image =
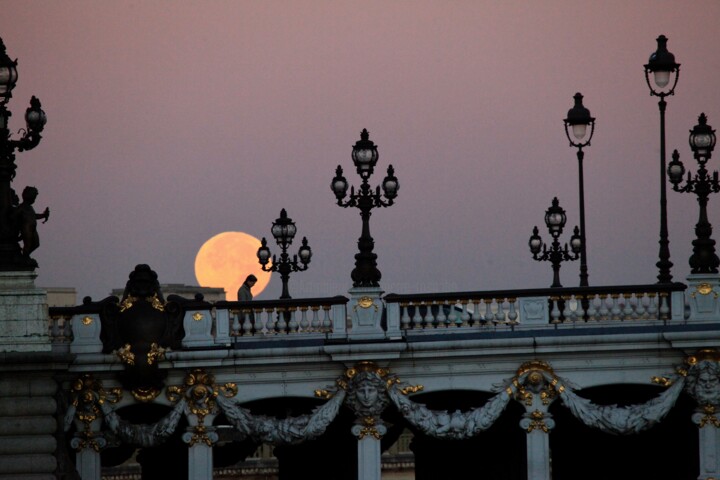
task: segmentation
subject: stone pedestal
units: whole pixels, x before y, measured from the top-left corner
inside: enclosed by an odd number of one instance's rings
[[[382,324],[382,319],[384,308],[384,304],[380,296],[384,293],[379,287],[353,287],[349,292],[351,299],[349,303],[349,313],[351,320],[351,329],[348,336],[351,340],[364,340],[381,339],[385,338],[385,331]]]
[[[692,274],[687,277],[688,283],[687,295],[690,307],[690,313],[689,322],[720,321],[720,275],[716,274]]]
[[[18,272],[0,272],[0,344],[0,352],[31,352],[50,351],[49,322],[46,291],[35,287],[34,281],[37,276],[36,272],[26,271]]]

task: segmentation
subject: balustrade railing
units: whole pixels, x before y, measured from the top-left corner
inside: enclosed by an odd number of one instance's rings
[[[523,326],[530,325],[534,326],[565,323],[584,324],[609,321],[684,321],[684,284],[676,283],[665,285],[648,285],[560,288],[474,292],[463,292],[402,295],[390,294],[384,297],[388,310],[389,324],[398,319],[401,330],[407,331],[440,330],[458,328],[480,328],[511,329],[518,325]]]
[[[686,322],[684,283],[624,286],[557,288],[494,291],[415,294],[388,294],[383,299],[386,306],[383,323],[387,338],[398,338],[416,333],[449,331],[506,330],[560,326],[586,326],[601,323]],[[352,340],[353,335],[347,307],[348,297],[337,297],[302,299],[205,302],[201,300],[175,299],[183,315],[185,335],[182,347],[195,348],[225,346],[245,342],[279,339],[286,340],[309,339]],[[77,307],[50,307],[49,334],[54,350],[69,349],[75,353],[102,351],[100,313],[108,299],[99,302],[87,302]]]
[[[319,334],[345,333],[346,327],[346,306],[348,298],[341,296],[327,298],[272,300],[241,302],[220,301],[214,304],[218,333],[223,334],[226,327],[228,335],[236,340],[242,339]]]

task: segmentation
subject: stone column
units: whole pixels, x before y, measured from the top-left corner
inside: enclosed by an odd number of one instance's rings
[[[527,480],[551,480],[550,461],[549,433],[554,427],[555,423],[548,411],[549,406],[557,397],[559,392],[556,388],[558,380],[549,364],[543,361],[535,360],[521,365],[517,372],[517,390],[514,397],[524,406],[526,411],[519,424],[527,433]]]
[[[76,469],[82,480],[101,480],[101,462],[100,453],[91,447],[82,447],[77,443],[78,438],[71,440],[71,446],[74,448],[80,448],[76,453]]]
[[[358,480],[381,480],[381,442],[382,436],[388,431],[384,425],[375,425],[371,418],[366,423],[366,425],[353,425],[352,432],[358,439],[357,449],[358,455]]]
[[[218,435],[215,431],[215,427],[210,427],[202,425],[198,425],[189,427],[188,432],[184,433],[182,437],[185,442],[189,444],[188,459],[188,478],[195,480],[212,480],[213,476],[213,466],[212,445],[218,441]]]
[[[527,431],[527,480],[551,480],[550,463],[549,432],[554,426],[554,422],[548,412],[539,409],[525,413],[519,425]]]
[[[720,478],[720,419],[715,415],[717,407],[708,405],[703,408],[699,408],[692,417],[693,422],[699,426],[699,448],[700,472],[698,480],[716,480]]]

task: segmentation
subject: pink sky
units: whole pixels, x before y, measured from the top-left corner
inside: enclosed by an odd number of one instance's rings
[[[76,287],[79,295],[100,299],[124,284],[135,264],[147,263],[158,272],[161,282],[194,284],[193,260],[203,242],[219,232],[236,230],[270,238],[270,226],[283,207],[296,222],[299,238],[306,235],[315,253],[308,271],[290,276],[293,297],[330,296],[348,292],[361,224],[357,210],[337,208],[329,184],[339,163],[352,184],[359,184],[349,154],[363,127],[379,146],[380,158],[372,184],[380,183],[388,164],[393,164],[401,185],[396,205],[373,212],[371,225],[384,291],[397,293],[547,287],[552,280],[550,264],[533,261],[526,245],[534,224],[548,240],[542,216],[555,195],[569,214],[565,241],[579,220],[577,159],[566,141],[562,120],[579,90],[598,125],[584,164],[590,285],[655,283],[659,222],[659,112],[645,84],[643,67],[662,33],[682,67],[676,95],[667,100],[667,157],[677,147],[687,168],[696,171],[686,137],[702,111],[711,125],[720,126],[720,28],[720,2],[619,1],[255,1],[3,1],[0,33],[10,57],[18,59],[19,81],[9,106],[15,131],[32,94],[39,97],[49,118],[42,143],[33,151],[18,154],[15,190],[31,184],[39,188],[38,208],[51,207],[51,221],[40,226],[38,286]],[[673,279],[685,282],[698,209],[694,196],[667,191]],[[563,286],[577,286],[579,261],[561,268]],[[708,213],[720,239],[720,197],[711,199]],[[281,293],[278,277],[259,298],[276,298]]]

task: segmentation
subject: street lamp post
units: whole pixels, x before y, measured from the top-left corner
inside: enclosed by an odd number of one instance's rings
[[[585,221],[584,189],[583,166],[584,153],[583,148],[590,145],[591,140],[593,136],[595,124],[595,118],[591,116],[589,110],[584,106],[582,101],[583,97],[581,93],[574,94],[574,105],[568,112],[567,118],[564,121],[566,134],[571,146],[578,148],[577,155],[579,170],[579,198],[580,220],[580,286],[588,286],[588,273],[586,247],[587,242],[586,238]]]
[[[553,240],[549,249],[543,242],[539,234],[537,225],[533,229],[533,233],[529,240],[529,246],[534,260],[541,261],[550,261],[553,269],[553,282],[550,288],[557,288],[562,287],[559,276],[560,265],[564,261],[573,261],[578,259],[582,248],[582,238],[577,226],[574,227],[574,231],[570,241],[570,249],[567,243],[563,247],[557,239],[562,232],[566,223],[566,217],[565,210],[560,206],[556,196],[552,201],[551,206],[546,210],[545,221],[547,228]]]
[[[658,103],[660,114],[660,219],[659,261],[655,264],[659,268],[658,283],[671,283],[672,279],[670,258],[667,219],[666,174],[665,117],[666,104],[665,97],[673,95],[679,76],[679,70],[680,64],[676,63],[674,55],[667,50],[667,38],[661,34],[657,39],[657,50],[651,54],[648,63],[644,66],[646,81],[650,90],[651,96],[656,96],[660,99]]]
[[[22,220],[23,213],[18,196],[10,184],[16,175],[15,151],[23,152],[35,148],[41,140],[41,134],[46,122],[46,116],[38,99],[33,96],[25,114],[26,128],[21,138],[12,140],[8,121],[12,114],[6,107],[18,78],[17,69],[17,60],[12,60],[8,57],[4,43],[0,40],[0,271],[33,271],[38,265],[28,254],[37,246],[35,219]],[[27,187],[35,193],[28,194],[33,198],[24,204],[29,207],[28,214],[35,215],[31,205],[37,192],[33,187]],[[23,249],[19,247],[18,239],[23,237]],[[47,219],[47,210],[44,218]]]
[[[296,232],[296,226],[292,219],[288,217],[285,209],[283,208],[279,216],[272,225],[271,232],[282,251],[279,260],[273,253],[272,258],[272,263],[269,267],[267,266],[270,261],[270,251],[264,236],[261,241],[261,246],[258,250],[257,255],[263,271],[270,272],[279,272],[282,280],[282,293],[279,299],[290,299],[288,288],[289,276],[291,272],[297,272],[307,270],[312,254],[312,252],[305,237],[303,237],[302,244],[297,254],[291,260],[287,250],[291,244]]]
[[[338,165],[335,176],[332,181],[331,188],[336,197],[338,205],[344,208],[355,207],[359,209],[362,220],[362,232],[358,241],[359,253],[355,255],[356,263],[351,275],[354,287],[378,287],[381,278],[381,274],[377,267],[377,255],[373,253],[374,241],[370,234],[369,221],[372,209],[378,207],[389,207],[394,203],[399,187],[398,179],[394,175],[393,165],[388,166],[387,174],[382,183],[383,194],[380,193],[381,187],[371,188],[368,181],[373,172],[379,156],[376,145],[370,140],[368,130],[363,129],[360,140],[353,146],[352,157],[357,172],[363,181],[357,193],[354,187],[350,187],[350,194],[348,199],[344,200],[347,195],[348,183],[343,174],[342,166]]]
[[[673,153],[673,158],[667,169],[667,174],[674,190],[678,192],[696,193],[700,209],[698,222],[695,228],[696,238],[693,242],[693,254],[689,260],[692,274],[717,273],[720,265],[720,260],[715,252],[715,240],[711,239],[712,228],[707,215],[707,205],[710,193],[716,193],[720,191],[720,182],[718,178],[718,172],[714,171],[711,178],[705,166],[710,158],[716,142],[715,131],[707,123],[707,118],[704,113],[699,116],[699,122],[690,132],[689,143],[699,167],[694,177],[688,171],[685,185],[680,185],[685,173],[685,169],[680,159],[676,149]]]

